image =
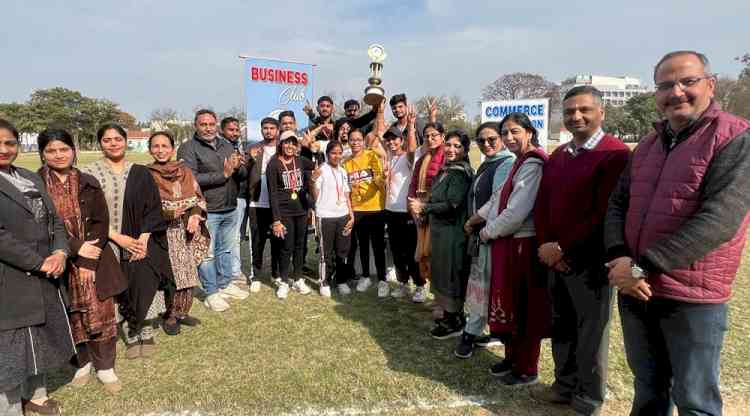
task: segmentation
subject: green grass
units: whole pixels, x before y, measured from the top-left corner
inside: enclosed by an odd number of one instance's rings
[[[61,372],[51,377],[51,396],[62,403],[67,415],[115,414],[119,415],[185,411],[223,415],[248,414],[319,414],[329,411],[339,412],[330,414],[367,414],[436,415],[566,415],[564,408],[538,404],[531,399],[527,389],[510,390],[500,387],[487,372],[489,366],[502,358],[502,348],[481,351],[469,360],[456,360],[451,353],[457,340],[437,341],[428,336],[431,321],[429,305],[417,305],[405,300],[378,300],[373,290],[346,298],[325,299],[314,293],[304,297],[293,293],[284,301],[277,300],[268,282],[267,273],[262,273],[263,290],[243,301],[233,301],[231,310],[221,314],[211,313],[196,301],[192,312],[204,321],[198,328],[184,328],[180,336],[157,335],[158,354],[149,360],[128,361],[123,358],[122,344],[118,345],[117,371],[126,388],[120,395],[112,396],[105,393],[93,378],[88,386],[78,389],[66,386],[71,372]],[[734,297],[730,304],[730,323],[722,358],[722,385],[725,393],[726,415],[737,414],[750,407],[750,342],[750,324],[741,315],[750,300],[750,265],[745,261],[736,280]],[[619,318],[616,314],[611,324],[609,396],[604,415],[627,414],[632,393],[632,377],[624,359]],[[540,367],[542,383],[550,383],[553,379],[549,342],[544,342]],[[18,165],[34,168],[39,159],[24,156]],[[84,164],[99,157],[95,154],[82,154],[81,160]],[[148,155],[130,155],[137,162],[148,161]],[[459,400],[479,399],[473,404]]]

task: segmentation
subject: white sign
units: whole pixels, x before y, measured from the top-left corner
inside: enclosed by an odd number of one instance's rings
[[[543,98],[539,99],[528,99],[497,101],[487,101],[481,103],[481,122],[494,121],[499,122],[507,115],[511,113],[518,112],[526,114],[538,132],[538,139],[541,147],[546,150],[549,136],[549,98]]]

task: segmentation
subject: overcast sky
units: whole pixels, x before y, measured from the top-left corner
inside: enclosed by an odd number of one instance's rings
[[[61,86],[79,91],[88,96],[111,99],[143,121],[156,108],[171,107],[186,115],[197,105],[209,105],[219,112],[244,103],[243,69],[239,54],[295,60],[318,64],[316,93],[336,92],[339,97],[361,96],[369,74],[366,48],[372,42],[382,43],[388,53],[382,81],[388,95],[401,91],[414,98],[427,94],[459,94],[465,101],[470,115],[476,114],[481,88],[502,74],[520,71],[538,73],[555,82],[577,73],[637,76],[649,83],[653,64],[668,50],[693,49],[705,52],[712,61],[714,72],[736,76],[741,67],[732,58],[750,50],[750,0],[698,1],[659,0],[620,2],[586,1],[534,1],[361,0],[254,1],[224,0],[202,1],[187,0],[53,1],[2,0],[2,82],[0,102],[25,101],[33,90]]]

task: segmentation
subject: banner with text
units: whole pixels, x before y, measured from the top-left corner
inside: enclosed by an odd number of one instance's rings
[[[518,112],[526,114],[538,132],[539,143],[543,149],[547,150],[549,134],[549,98],[544,98],[540,99],[526,99],[481,102],[481,122],[494,121],[500,122],[506,115],[514,112]]]
[[[314,65],[308,64],[261,58],[246,58],[244,75],[246,88],[247,118],[247,135],[249,143],[262,140],[260,125],[261,120],[266,117],[278,118],[279,113],[286,110],[294,111],[299,129],[306,127],[308,123],[308,117],[303,113],[303,108],[307,100],[313,101]]]

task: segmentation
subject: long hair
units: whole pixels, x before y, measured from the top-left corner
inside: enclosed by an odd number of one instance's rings
[[[514,112],[507,115],[503,118],[499,124],[501,130],[507,121],[512,121],[519,125],[527,131],[531,133],[532,135],[530,142],[536,147],[540,146],[538,138],[538,132],[527,115],[523,113],[519,112]]]

